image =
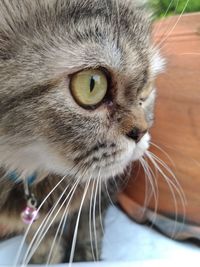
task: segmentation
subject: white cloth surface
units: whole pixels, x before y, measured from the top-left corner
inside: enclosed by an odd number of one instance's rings
[[[189,264],[192,266],[200,266],[200,248],[190,244],[173,241],[150,228],[147,226],[136,224],[118,209],[114,207],[110,207],[107,213],[105,224],[105,236],[103,242],[103,246],[102,257],[105,262],[99,263],[73,264],[74,267],[90,267],[94,266],[99,267],[146,267],[155,266],[153,267],[162,266],[188,266]],[[10,265],[14,263],[15,256],[20,245],[22,237],[17,237],[0,243],[0,266],[6,265]],[[23,251],[25,253],[25,247]],[[57,265],[61,267],[62,265]]]
[[[118,209],[114,207],[111,207],[108,212],[106,219],[106,223],[105,234],[102,257],[108,261],[136,261],[140,260],[161,259],[176,259],[185,257],[190,258],[194,256],[200,257],[200,248],[194,245],[188,243],[175,241],[170,239],[171,238],[166,237],[150,227],[142,225],[135,223],[131,220],[123,213]]]

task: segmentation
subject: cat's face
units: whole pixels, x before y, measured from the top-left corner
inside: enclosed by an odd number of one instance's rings
[[[27,174],[37,171],[54,172],[63,175],[68,173],[79,176],[84,180],[90,177],[96,178],[100,176],[104,179],[122,173],[129,164],[143,155],[144,151],[148,149],[150,137],[146,131],[152,126],[155,92],[153,83],[161,62],[157,53],[151,44],[149,20],[144,11],[127,0],[111,0],[107,1],[97,0],[65,0],[37,1],[25,0],[23,1],[0,1],[0,8],[0,154],[0,164],[11,170],[16,169]]]

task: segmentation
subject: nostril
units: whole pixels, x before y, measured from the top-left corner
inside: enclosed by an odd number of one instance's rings
[[[138,143],[147,132],[147,130],[143,131],[136,127],[135,127],[127,134],[127,138],[128,137],[132,139],[137,143]]]

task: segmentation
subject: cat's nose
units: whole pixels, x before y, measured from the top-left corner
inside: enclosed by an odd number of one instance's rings
[[[130,139],[134,140],[137,144],[147,132],[147,130],[140,130],[139,128],[135,127],[127,134],[127,137],[132,138]]]

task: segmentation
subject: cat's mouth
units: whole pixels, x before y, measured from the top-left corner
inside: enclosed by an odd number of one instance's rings
[[[93,177],[93,179],[99,178],[105,180],[122,174],[125,170],[132,162],[137,160],[141,158],[149,147],[150,136],[147,132],[138,144],[132,141],[128,140],[124,140],[120,143],[103,143],[96,145],[89,151],[75,160],[81,160],[83,164],[89,166],[87,174],[83,179],[87,179],[88,175]]]

